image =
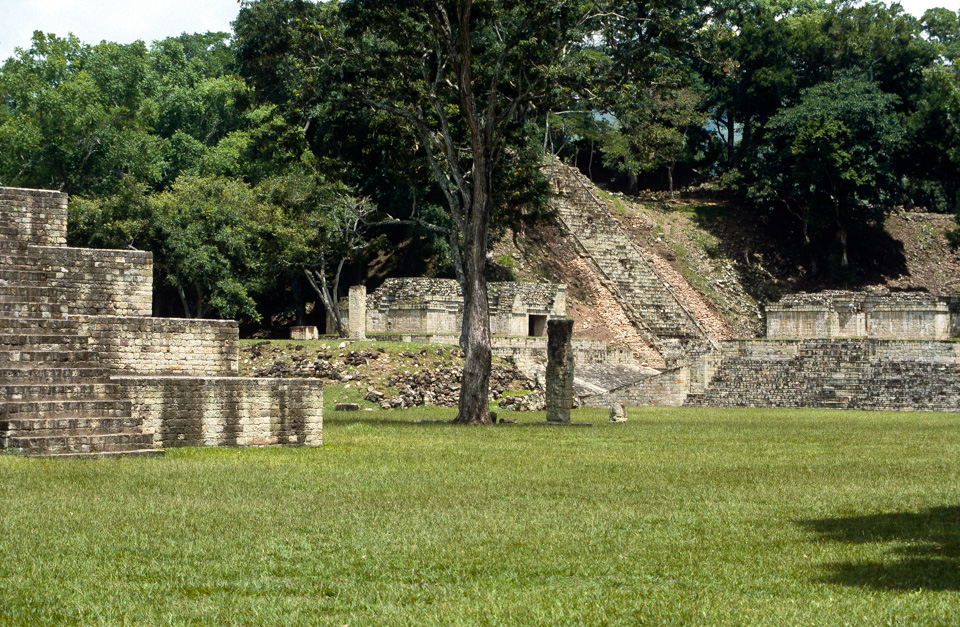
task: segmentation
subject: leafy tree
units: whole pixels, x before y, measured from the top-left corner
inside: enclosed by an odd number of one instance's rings
[[[818,252],[838,248],[840,266],[845,269],[849,265],[848,234],[856,224],[872,217],[874,204],[888,199],[896,184],[891,157],[902,139],[897,117],[894,113],[895,97],[881,92],[876,84],[862,78],[850,75],[804,90],[798,103],[777,113],[765,126],[766,143],[761,147],[749,189],[755,201],[770,208],[783,207],[802,222],[805,243],[811,255],[811,270],[818,272]]]
[[[492,0],[487,2],[424,0],[403,3],[349,0],[340,4],[335,23],[317,26],[324,54],[315,64],[324,70],[318,76],[324,89],[338,91],[351,100],[391,118],[399,131],[412,139],[427,160],[434,183],[440,187],[448,210],[450,240],[465,298],[462,341],[467,349],[457,422],[489,423],[488,390],[491,355],[485,267],[491,214],[496,202],[493,184],[499,170],[515,156],[531,154],[522,148],[531,142],[524,121],[547,96],[562,67],[584,36],[584,20],[588,15],[588,3],[570,2]]]
[[[258,194],[280,210],[280,219],[273,235],[271,258],[289,283],[294,286],[302,276],[319,298],[341,337],[348,337],[350,331],[342,318],[337,298],[345,264],[356,260],[376,246],[377,242],[368,237],[366,221],[376,208],[367,199],[355,197],[345,185],[327,181],[306,158],[303,167],[264,181],[258,187]],[[301,322],[304,315],[302,297],[296,305]]]
[[[6,60],[0,70],[0,142],[6,147],[0,158],[0,181],[7,185],[50,188],[70,192],[111,193],[121,177],[130,175],[147,182],[158,181],[162,171],[161,141],[150,133],[151,120],[150,111],[139,106],[142,98],[143,78],[147,71],[147,50],[142,43],[123,45],[107,43],[92,47],[84,46],[74,37],[62,39],[37,32],[31,47]]]
[[[225,317],[257,320],[259,316],[254,296],[261,290],[268,275],[267,262],[263,255],[262,242],[269,240],[278,219],[271,208],[259,202],[254,190],[241,181],[218,177],[200,177],[185,175],[177,180],[170,189],[150,199],[156,243],[156,265],[164,281],[174,288],[179,296],[185,318],[203,318],[213,310]]]

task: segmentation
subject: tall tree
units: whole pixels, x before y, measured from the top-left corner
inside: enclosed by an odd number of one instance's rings
[[[325,25],[318,29],[324,54],[315,60],[321,89],[339,91],[346,99],[392,117],[423,153],[447,204],[452,247],[465,300],[462,339],[466,355],[457,422],[476,424],[489,423],[488,394],[491,359],[490,331],[485,270],[491,214],[496,201],[493,183],[504,164],[519,155],[527,156],[531,134],[525,124],[550,96],[563,67],[584,40],[584,28],[591,14],[589,3],[576,1],[519,0],[386,2],[370,0],[346,0],[335,14],[339,26]]]
[[[892,158],[901,140],[899,120],[893,110],[896,97],[882,92],[876,84],[859,77],[847,75],[804,91],[797,105],[781,110],[766,125],[765,140],[753,170],[750,191],[756,201],[771,208],[783,207],[799,219],[803,227],[804,241],[811,256],[811,268],[816,274],[823,251],[836,251],[840,267],[845,270],[849,266],[848,241],[851,230],[871,216],[876,205],[889,199],[897,182],[892,167]]]

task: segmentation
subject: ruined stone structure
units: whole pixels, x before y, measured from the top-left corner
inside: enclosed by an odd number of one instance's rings
[[[0,451],[62,456],[154,454],[169,446],[200,445],[320,445],[322,441],[322,383],[314,380],[242,379],[238,377],[238,331],[237,322],[150,318],[152,307],[152,255],[144,252],[66,248],[67,196],[58,192],[0,188]]]
[[[767,338],[776,339],[867,337],[881,339],[917,339],[944,340],[950,338],[956,329],[952,320],[949,304],[927,293],[878,293],[830,291],[819,293],[790,295],[775,304],[767,305]]]
[[[459,283],[450,279],[405,278],[389,279],[366,299],[366,333],[432,335],[460,335],[463,312],[463,300]],[[547,320],[566,317],[566,285],[528,283],[490,283],[488,291],[492,335],[545,337]]]

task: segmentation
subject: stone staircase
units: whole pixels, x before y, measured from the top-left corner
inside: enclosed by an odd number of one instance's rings
[[[15,228],[0,225],[0,450],[31,456],[60,457],[90,457],[162,455],[164,450],[154,448],[152,435],[143,432],[141,420],[132,416],[130,401],[124,398],[119,384],[111,381],[108,372],[101,366],[98,352],[90,348],[88,339],[78,332],[78,322],[65,317],[69,307],[62,293],[45,285],[49,273],[37,269],[31,260],[30,247],[21,243]]]
[[[717,343],[675,294],[674,289],[645,258],[644,252],[620,221],[610,214],[606,205],[592,193],[585,178],[573,168],[557,164],[553,168],[557,193],[553,202],[562,226],[568,232],[583,258],[587,260],[607,288],[613,293],[644,340],[661,354],[668,366],[695,361],[699,356],[717,351]]]
[[[926,341],[904,342],[866,339],[812,339],[788,341],[759,340],[725,343],[722,363],[705,392],[687,396],[685,405],[720,407],[763,407],[934,411],[960,412],[960,351],[949,342]]]

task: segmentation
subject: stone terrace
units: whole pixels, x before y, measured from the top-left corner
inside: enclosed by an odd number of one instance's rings
[[[322,383],[312,380],[252,380],[238,378],[238,326],[232,321],[152,319],[152,255],[145,252],[66,248],[67,195],[49,191],[0,188],[0,450],[36,456],[103,456],[160,454],[163,447],[190,445],[320,445],[322,441]]]
[[[724,343],[722,364],[703,394],[690,394],[685,400],[687,405],[720,407],[798,407],[877,410],[939,411],[960,412],[960,342],[918,340],[839,339],[803,339],[799,340],[749,340]]]

